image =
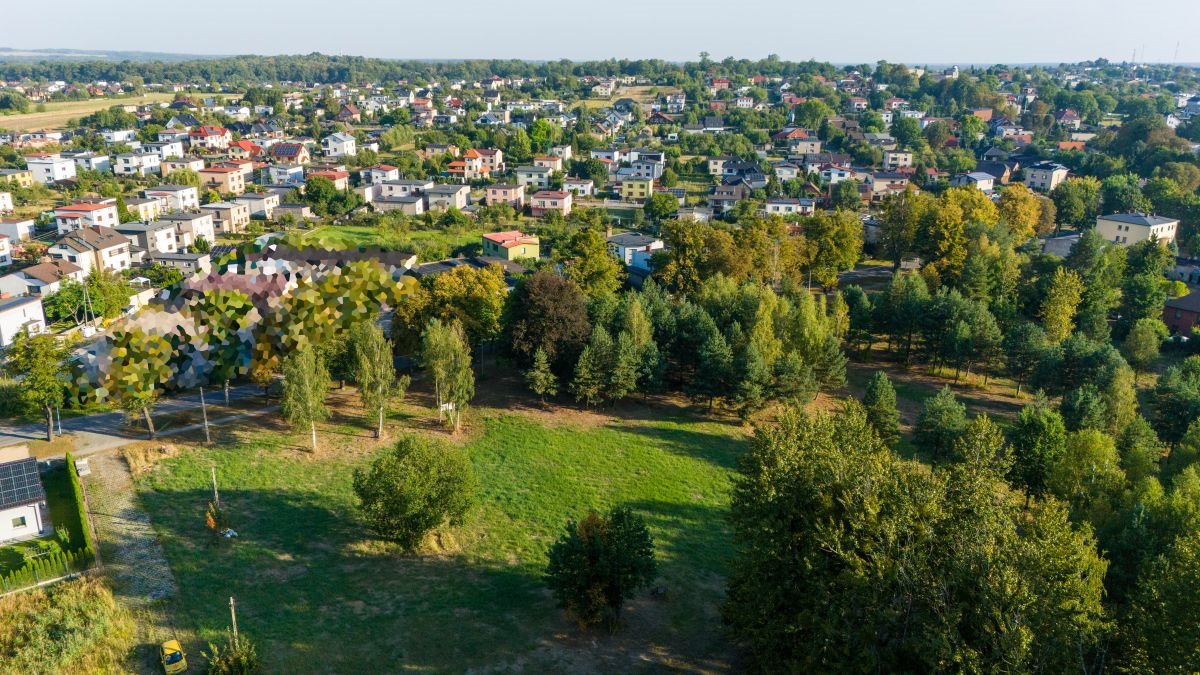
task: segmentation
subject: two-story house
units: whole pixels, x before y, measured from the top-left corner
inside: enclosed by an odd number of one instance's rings
[[[652,179],[631,177],[623,180],[620,185],[620,194],[622,199],[626,201],[644,201],[650,198],[654,192],[654,182]]]
[[[28,169],[32,173],[33,180],[44,185],[51,185],[60,181],[74,179],[76,175],[76,165],[73,160],[56,155],[48,156],[31,156],[26,160]]]
[[[650,269],[650,258],[654,252],[664,248],[664,242],[659,238],[635,232],[629,232],[608,236],[607,243],[609,252],[625,265],[637,267],[641,269]]]
[[[178,247],[184,249],[190,249],[198,239],[202,238],[211,244],[215,241],[216,230],[213,212],[176,212],[164,215],[160,218],[160,222],[167,222],[172,224],[176,231],[176,238]]]
[[[426,206],[428,210],[446,210],[453,208],[461,210],[467,206],[470,189],[468,185],[435,185],[425,190]]]
[[[70,231],[92,226],[107,227],[114,227],[119,221],[115,203],[79,203],[56,208],[53,212],[58,234],[65,234]]]
[[[232,139],[231,132],[227,128],[207,125],[202,125],[188,131],[189,148],[205,150],[227,150]]]
[[[123,153],[116,156],[116,162],[113,168],[115,176],[144,176],[160,173],[161,158],[157,153],[150,151],[138,151],[130,153]]]
[[[164,253],[173,253],[179,249],[179,245],[175,225],[172,221],[159,220],[148,222],[134,222],[122,224],[117,227],[116,231],[124,235],[138,247],[147,253],[159,252]]]
[[[514,175],[517,183],[528,188],[536,190],[545,189],[549,186],[552,170],[546,167],[528,166],[519,166],[514,171]]]
[[[308,164],[311,160],[311,155],[307,147],[301,143],[276,143],[267,150],[268,155],[273,161],[289,164]]]
[[[225,201],[206,204],[201,207],[201,211],[213,214],[214,224],[218,227],[220,232],[225,234],[243,232],[251,221],[249,204],[238,200],[230,202]]]
[[[525,258],[538,258],[540,254],[540,239],[535,235],[528,235],[516,230],[483,234],[483,252],[485,256],[500,258],[507,260],[513,260]]]
[[[201,182],[201,186],[206,190],[214,190],[221,194],[239,195],[245,192],[245,181],[243,172],[240,168],[226,167],[209,167],[198,172]]]
[[[538,191],[530,198],[531,212],[534,217],[540,217],[549,212],[557,212],[564,216],[569,215],[572,209],[573,193],[566,191]]]
[[[486,198],[488,206],[503,203],[509,204],[519,211],[523,209],[525,201],[525,186],[521,185],[507,184],[493,184],[486,187]]]
[[[130,240],[115,228],[90,226],[69,232],[47,249],[47,253],[51,258],[68,262],[78,266],[86,276],[96,269],[115,272],[128,269],[132,266]]]
[[[360,170],[360,179],[363,184],[368,185],[374,185],[399,178],[399,171],[397,167],[384,164],[377,164],[372,166],[364,168]]]
[[[353,135],[341,132],[336,132],[322,139],[322,148],[326,157],[336,158],[357,155],[356,140]]]
[[[1069,169],[1065,166],[1052,162],[1040,162],[1025,168],[1025,184],[1032,189],[1048,192],[1053,190],[1069,176]]]
[[[165,184],[143,190],[142,195],[147,198],[161,200],[164,205],[162,211],[185,211],[194,209],[199,207],[199,195],[198,190],[195,186]]]

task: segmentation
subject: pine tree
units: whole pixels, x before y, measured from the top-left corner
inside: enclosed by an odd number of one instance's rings
[[[866,410],[868,420],[885,443],[890,446],[894,446],[899,439],[899,426],[900,418],[896,403],[896,396],[895,391],[887,375],[882,371],[876,371],[869,382],[863,398],[863,404]]]
[[[558,381],[551,369],[549,359],[544,349],[539,347],[535,353],[532,367],[526,373],[526,382],[532,392],[538,395],[544,405],[546,396],[555,396],[558,392]]]
[[[798,352],[792,351],[780,357],[774,365],[774,379],[772,393],[773,398],[785,402],[796,404],[804,404],[812,400],[818,390],[818,386],[812,370],[806,365]]]
[[[593,406],[601,401],[605,380],[602,364],[603,359],[592,346],[588,345],[584,349],[580,356],[576,366],[574,378],[569,386],[577,401],[584,402],[588,407]]]
[[[846,380],[846,369],[847,359],[838,338],[832,335],[827,335],[818,352],[813,369],[816,377],[821,386],[828,388],[835,388],[844,385]]]
[[[613,367],[610,375],[607,396],[612,400],[619,400],[637,391],[639,376],[642,364],[639,351],[628,331],[622,331],[618,336],[613,362]]]
[[[707,398],[709,411],[711,412],[715,398],[728,394],[733,367],[733,357],[732,352],[723,336],[718,332],[714,331],[702,346],[699,355],[699,365],[695,376],[688,389],[690,395]]]

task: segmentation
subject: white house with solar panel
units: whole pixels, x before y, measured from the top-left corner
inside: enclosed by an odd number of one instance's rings
[[[44,489],[40,479],[37,462],[30,454],[27,446],[13,446],[0,449],[0,544],[34,538],[49,534],[53,531]]]

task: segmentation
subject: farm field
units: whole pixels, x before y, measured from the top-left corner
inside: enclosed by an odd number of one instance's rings
[[[351,486],[353,468],[366,465],[381,448],[358,418],[357,402],[345,403],[319,431],[323,448],[315,454],[304,450],[304,436],[266,419],[254,429],[235,431],[209,448],[181,445],[179,454],[161,461],[138,479],[139,499],[150,514],[180,586],[181,601],[202,640],[219,640],[228,623],[228,596],[237,597],[239,628],[254,639],[271,672],[347,672],[361,666],[365,654],[394,670],[449,672],[622,672],[670,669],[703,672],[730,670],[730,646],[722,637],[719,610],[732,543],[725,520],[732,471],[747,442],[743,426],[701,417],[671,403],[633,404],[595,412],[568,407],[548,411],[491,383],[482,388],[464,439],[480,483],[479,503],[469,524],[440,531],[420,556],[406,556],[362,528]],[[661,598],[644,592],[627,605],[624,628],[613,635],[601,629],[584,633],[565,620],[541,580],[548,548],[570,519],[622,502],[644,515],[656,541]],[[216,467],[222,501],[241,537],[231,544],[213,542],[204,527],[204,509],[211,496],[210,467]],[[432,417],[426,396],[418,393],[389,421],[390,433],[443,434]]]
[[[139,97],[117,98],[101,98],[78,101],[55,102],[47,103],[45,112],[34,112],[5,116],[0,116],[0,128],[22,131],[63,128],[68,120],[85,116],[94,112],[118,105],[136,105],[173,100],[175,95],[170,93],[149,93]]]

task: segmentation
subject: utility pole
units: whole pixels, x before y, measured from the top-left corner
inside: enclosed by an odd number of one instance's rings
[[[206,443],[211,443],[209,424],[207,415],[206,404],[204,393],[204,388],[200,386],[200,400],[202,407],[202,415],[206,439]]]
[[[60,436],[63,434],[61,417],[61,410],[60,406],[56,404],[55,409],[57,417],[57,421],[58,433]]]
[[[237,648],[239,639],[236,618],[236,608],[234,599],[231,595],[230,600],[230,605],[232,628],[234,648]]]
[[[215,505],[220,508],[219,494],[218,489],[217,481],[215,471],[215,466],[211,467],[211,471],[213,490],[213,497]]]

